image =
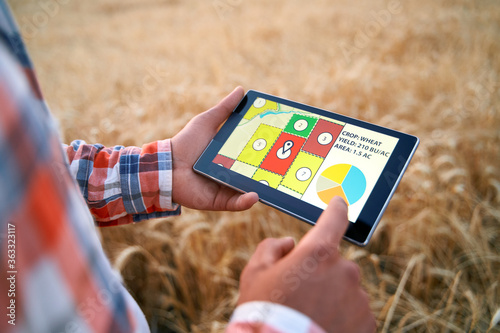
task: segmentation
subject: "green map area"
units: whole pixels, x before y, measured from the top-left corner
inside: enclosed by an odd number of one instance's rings
[[[305,131],[298,131],[293,128],[295,121],[290,121],[301,118],[322,119],[344,126],[344,123],[335,121],[329,118],[311,114],[311,113],[285,105],[271,101],[262,99],[257,99],[249,109],[243,118],[220,151],[219,154],[236,160],[248,142],[252,142],[252,138],[261,124],[264,124],[299,136],[306,137],[311,133],[313,126],[309,126]]]

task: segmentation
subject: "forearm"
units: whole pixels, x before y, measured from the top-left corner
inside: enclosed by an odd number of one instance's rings
[[[63,146],[67,156],[71,174],[76,181],[85,200],[98,225],[102,226],[124,224],[162,216],[175,215],[180,214],[180,207],[172,202],[172,164],[170,140],[164,140],[146,144],[141,147],[128,147],[118,146],[107,148],[98,144],[93,145],[87,144],[83,141],[78,140]]]

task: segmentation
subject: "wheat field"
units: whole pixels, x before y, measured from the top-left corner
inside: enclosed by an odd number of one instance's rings
[[[342,253],[359,264],[380,332],[500,332],[500,77],[500,7],[498,1],[404,1],[290,0],[142,0],[77,1],[73,0],[11,0],[11,4],[31,54],[45,96],[60,125],[63,140],[83,139],[92,143],[134,145],[174,136],[193,116],[211,107],[237,85],[292,99],[416,135],[422,141],[370,244],[364,249],[343,242]],[[238,298],[238,277],[257,244],[266,237],[293,236],[297,241],[311,227],[259,203],[249,211],[236,213],[183,210],[182,216],[101,230],[105,250],[146,314],[153,332],[222,332]]]

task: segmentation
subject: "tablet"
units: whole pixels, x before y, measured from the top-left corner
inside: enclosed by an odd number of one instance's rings
[[[310,224],[314,224],[334,196],[341,196],[348,205],[348,217],[350,224],[344,238],[357,245],[364,246],[368,243],[411,159],[419,143],[417,137],[331,112],[256,91],[250,89],[194,165],[194,171],[242,192],[257,192],[262,202]]]

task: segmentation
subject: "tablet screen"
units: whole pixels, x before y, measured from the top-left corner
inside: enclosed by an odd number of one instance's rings
[[[213,159],[214,163],[320,208],[324,210],[332,197],[341,196],[349,206],[348,217],[351,222],[356,221],[382,173],[398,142],[398,138],[306,111],[281,103],[257,97],[253,102],[226,141]]]

